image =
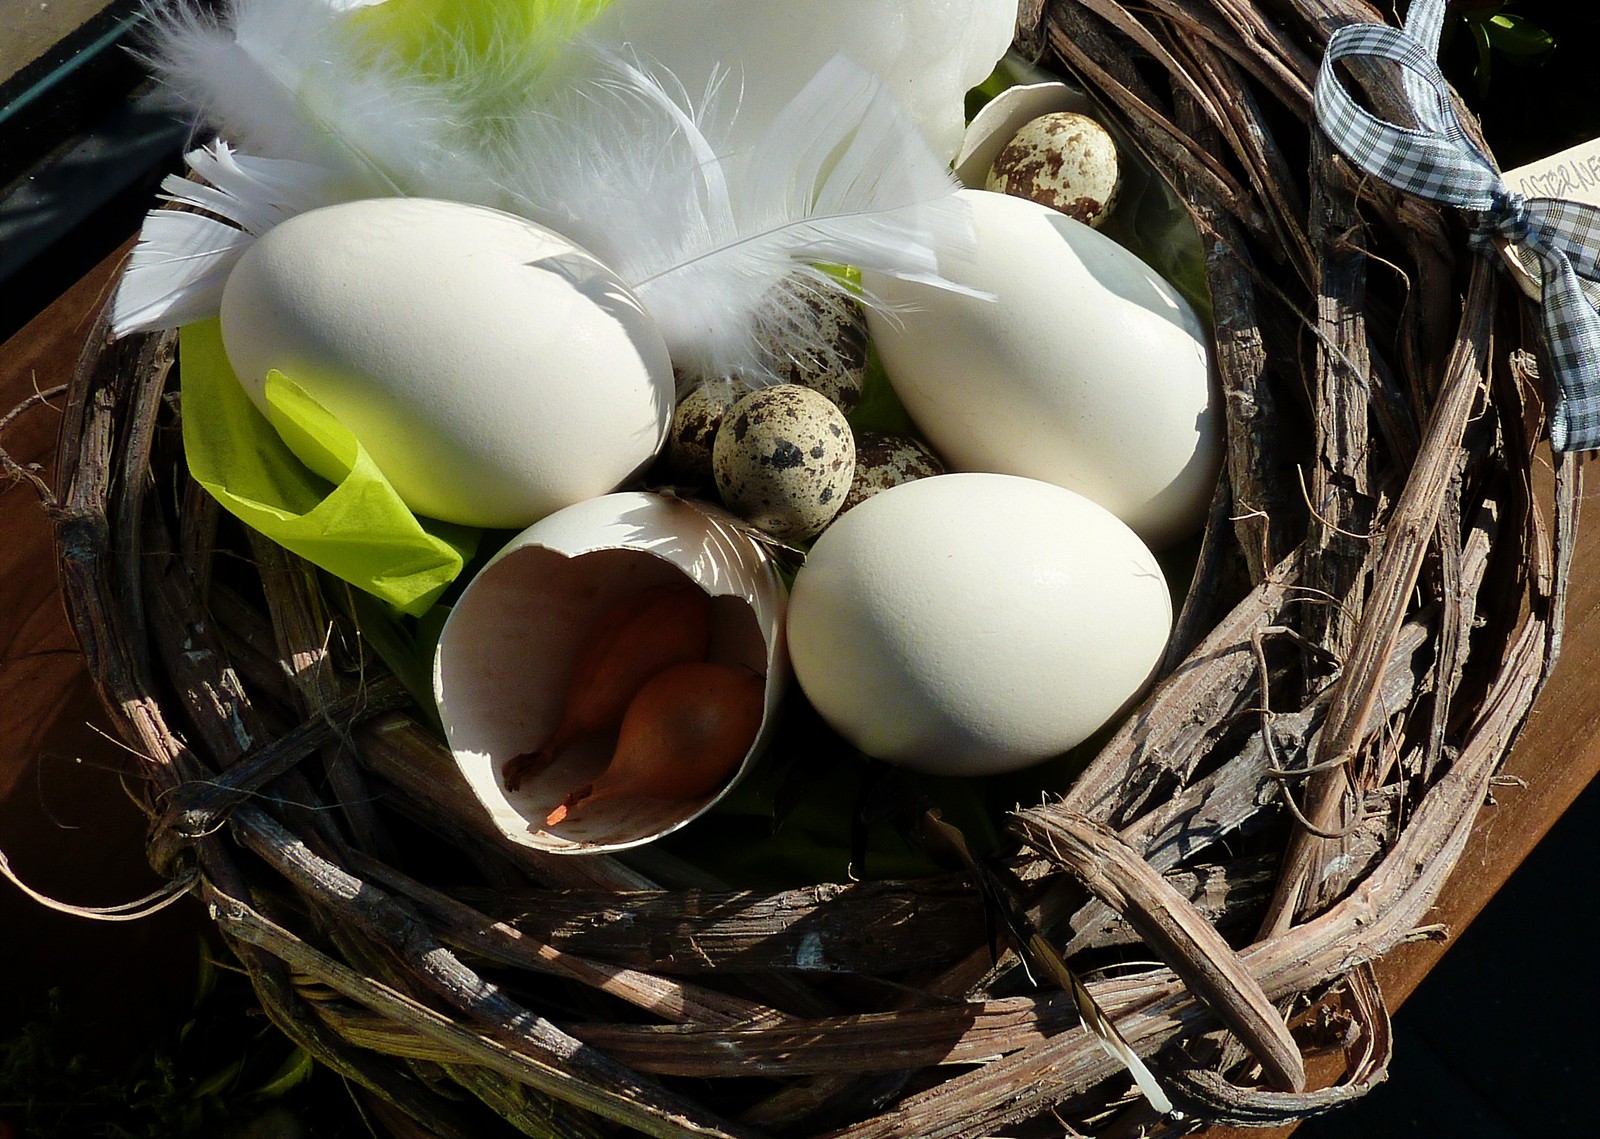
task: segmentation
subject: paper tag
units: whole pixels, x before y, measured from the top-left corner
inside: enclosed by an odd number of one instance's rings
[[[1502,177],[1509,189],[1528,198],[1540,197],[1568,199],[1600,207],[1600,138],[1596,138],[1545,158],[1504,173]],[[1537,255],[1526,249],[1497,238],[1496,244],[1515,281],[1523,293],[1535,302],[1541,299],[1541,268]]]
[[[1562,198],[1586,203],[1600,207],[1600,138],[1597,138],[1505,173],[1503,177],[1508,187],[1526,197]]]

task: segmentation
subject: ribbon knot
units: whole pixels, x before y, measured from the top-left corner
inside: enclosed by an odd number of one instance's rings
[[[1497,237],[1526,250],[1521,260],[1540,269],[1542,344],[1552,383],[1550,441],[1557,450],[1600,450],[1600,313],[1593,298],[1600,295],[1600,209],[1564,199],[1526,198],[1508,189],[1493,161],[1469,138],[1455,114],[1450,88],[1436,62],[1446,0],[1413,0],[1402,29],[1376,24],[1356,24],[1339,29],[1330,39],[1315,88],[1314,105],[1318,121],[1332,143],[1359,168],[1403,191],[1469,212],[1470,245],[1479,252],[1495,253]],[[1358,56],[1387,60],[1401,66],[1403,86],[1416,126],[1408,129],[1379,119],[1357,105],[1344,89],[1333,67],[1338,60]]]
[[[1533,231],[1527,198],[1518,193],[1502,189],[1495,192],[1488,208],[1477,212],[1470,225],[1472,247],[1482,252],[1494,252],[1494,239],[1498,237],[1517,244],[1527,244]]]

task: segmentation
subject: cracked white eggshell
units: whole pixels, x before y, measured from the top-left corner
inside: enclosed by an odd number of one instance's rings
[[[884,304],[869,313],[869,324],[887,376],[918,428],[952,470],[1008,473],[1052,482],[1083,494],[1122,519],[1156,550],[1195,532],[1204,521],[1223,455],[1223,423],[1212,386],[1205,328],[1186,301],[1141,260],[1092,228],[1029,200],[978,190],[958,194],[970,206],[977,237],[974,258],[942,264],[941,273],[969,294],[864,271],[863,286]]]
[[[274,368],[299,385],[355,435],[405,503],[419,514],[468,525],[516,529],[568,504],[611,491],[648,463],[663,443],[672,412],[674,383],[666,348],[656,327],[621,281],[590,254],[543,226],[485,207],[424,199],[367,199],[311,210],[271,228],[248,248],[226,282],[221,309],[223,342],[231,364],[259,407],[267,372]]]
[[[1052,484],[1001,474],[953,474],[921,479],[885,490],[842,514],[812,547],[794,582],[788,616],[789,648],[796,679],[823,719],[867,754],[919,771],[945,775],[983,775],[1025,767],[1068,751],[1110,721],[1140,693],[1160,659],[1171,625],[1171,603],[1164,577],[1153,555],[1125,525],[1088,499]]]
[[[995,159],[1023,125],[1047,114],[1070,111],[1095,117],[1094,105],[1084,94],[1058,81],[1016,84],[1004,89],[982,107],[968,124],[953,166],[954,176],[967,188],[982,189]]]
[[[551,514],[513,539],[469,582],[445,623],[435,657],[433,681],[436,703],[455,762],[499,831],[511,842],[557,854],[601,853],[639,845],[677,830],[712,807],[753,765],[769,738],[789,675],[783,632],[787,594],[773,561],[742,524],[721,509],[649,492],[623,492],[592,499]],[[507,760],[536,748],[553,734],[562,712],[573,663],[597,617],[626,595],[652,586],[690,580],[713,597],[710,660],[749,668],[766,676],[763,718],[756,739],[733,776],[717,791],[694,800],[604,799],[585,807],[548,829],[544,818],[577,786],[594,778],[609,760],[614,737],[599,735],[572,743],[549,768],[525,778],[516,791],[507,790],[501,771]]]

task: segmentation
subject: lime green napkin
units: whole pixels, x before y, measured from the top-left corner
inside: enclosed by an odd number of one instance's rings
[[[476,548],[479,531],[416,516],[409,510],[353,434],[291,379],[276,371],[268,374],[265,392],[268,414],[263,416],[236,378],[224,353],[218,320],[205,320],[184,327],[180,334],[182,411],[185,454],[192,475],[222,506],[250,527],[321,568],[413,616],[426,612],[457,576]]]

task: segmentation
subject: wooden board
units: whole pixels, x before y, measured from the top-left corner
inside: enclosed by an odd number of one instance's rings
[[[100,907],[137,899],[161,883],[144,859],[145,820],[124,789],[121,773],[130,770],[132,757],[113,738],[66,620],[55,575],[51,525],[32,486],[0,477],[0,775],[0,845],[16,874],[33,888],[73,903]],[[56,987],[108,1012],[97,1030],[137,1041],[143,1032],[171,1024],[172,1008],[189,1006],[204,916],[197,905],[176,906],[145,922],[98,923],[45,909],[4,881],[0,886],[0,1038],[15,1019],[38,1014],[44,994]],[[0,415],[69,378],[92,315],[122,254],[118,251],[0,348]],[[19,416],[0,439],[9,455],[48,478],[55,451],[59,398]]]

